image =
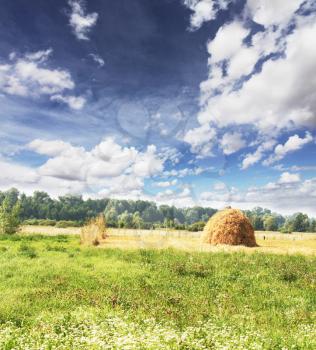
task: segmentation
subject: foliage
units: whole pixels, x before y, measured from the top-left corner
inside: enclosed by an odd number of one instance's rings
[[[80,227],[81,225],[81,223],[77,221],[63,220],[59,221],[54,225],[58,228],[62,228],[75,227]]]
[[[60,228],[74,226],[81,226],[86,222],[104,212],[106,222],[108,227],[115,227],[145,229],[160,228],[172,228],[183,230],[195,230],[203,225],[195,223],[207,222],[210,217],[216,213],[217,209],[197,206],[189,208],[176,208],[175,206],[163,205],[158,206],[156,203],[142,200],[119,200],[115,199],[85,200],[80,196],[68,195],[59,197],[58,199],[52,199],[47,193],[38,191],[34,192],[33,196],[28,196],[21,194],[15,188],[5,192],[0,192],[0,205],[6,197],[11,207],[18,202],[20,203],[20,219],[30,225],[34,224],[39,225],[55,225]],[[305,214],[299,213],[289,217],[284,217],[267,209],[257,207],[251,210],[245,210],[244,212],[251,222],[255,230],[276,230],[289,232],[294,231],[304,232],[309,231],[316,232],[316,223]]]
[[[0,234],[13,234],[18,230],[20,222],[19,216],[20,210],[20,204],[18,201],[14,203],[15,202],[10,201],[10,197],[5,197],[0,207]]]
[[[277,217],[273,215],[266,215],[263,220],[263,224],[264,230],[269,231],[276,231],[278,230],[278,226]]]
[[[203,231],[204,228],[206,223],[203,221],[198,221],[200,222],[196,222],[189,226],[187,227],[188,231],[196,232],[201,231]]]

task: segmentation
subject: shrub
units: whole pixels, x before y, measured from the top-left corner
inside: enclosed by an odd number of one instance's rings
[[[188,226],[188,231],[195,232],[203,231],[204,228],[206,223],[202,221],[198,222],[196,222],[191,225]]]
[[[10,204],[8,198],[5,198],[2,203],[0,207],[0,234],[13,234],[18,230],[20,223],[19,215],[20,213],[20,205],[18,201],[14,206],[10,206]]]
[[[81,243],[84,244],[91,244],[96,246],[99,245],[101,240],[106,239],[107,236],[106,231],[106,224],[105,219],[103,214],[101,214],[95,218],[90,220],[81,230]]]
[[[55,226],[56,224],[56,220],[44,219],[38,221],[38,225],[45,226]]]
[[[81,226],[80,222],[76,221],[71,221],[61,220],[63,221],[58,221],[55,226],[58,228],[62,228],[75,227],[79,227]]]
[[[19,249],[19,253],[20,251],[21,255],[23,255],[29,258],[33,259],[37,257],[38,256],[36,250],[31,246],[22,243]]]
[[[39,225],[39,220],[37,219],[28,219],[23,221],[23,225]]]

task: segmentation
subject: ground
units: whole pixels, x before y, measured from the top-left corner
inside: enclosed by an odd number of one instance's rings
[[[195,232],[168,230],[156,230],[152,231],[148,230],[116,229],[108,229],[109,234],[109,238],[100,245],[104,248],[139,249],[139,248],[148,249],[158,249],[173,248],[187,251],[208,252],[233,251],[242,251],[248,253],[260,252],[282,254],[293,254],[316,255],[316,233],[298,233],[286,234],[275,232],[257,231],[256,234],[257,243],[259,244],[259,248],[249,248],[241,246],[236,247],[220,246],[215,247],[201,242],[200,236],[201,232]],[[23,226],[22,233],[26,234],[39,233],[45,233],[45,235],[72,234],[76,235],[80,234],[80,228],[61,228],[37,226]]]
[[[166,234],[159,233],[159,240],[183,242],[183,249],[168,248],[164,249],[148,249],[146,242],[155,241],[152,235],[140,238],[140,232],[131,232],[113,231],[116,235],[98,247],[80,246],[78,235],[46,235],[24,233],[14,236],[0,236],[0,295],[0,349],[191,349],[316,349],[316,274],[315,235],[278,236],[272,233],[265,233],[266,239],[257,239],[262,248],[237,250],[220,247],[216,251],[206,252],[200,251],[197,234],[191,233],[190,238],[183,238],[184,233],[170,232]],[[280,249],[284,253],[292,249],[291,254],[274,254],[273,248]],[[139,248],[142,244],[146,249],[118,249],[119,243],[124,247]],[[307,255],[299,254],[294,249],[306,250]],[[194,249],[188,251],[190,244]]]

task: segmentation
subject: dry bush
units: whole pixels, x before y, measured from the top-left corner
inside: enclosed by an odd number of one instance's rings
[[[205,227],[203,233],[203,241],[215,245],[221,244],[234,245],[242,245],[250,247],[258,246],[255,239],[254,230],[248,218],[239,210],[235,209],[227,208],[217,213],[210,218]]]
[[[107,238],[106,228],[106,224],[103,213],[101,214],[95,218],[90,220],[86,225],[81,228],[81,244],[91,244],[96,246],[99,245],[101,241]]]

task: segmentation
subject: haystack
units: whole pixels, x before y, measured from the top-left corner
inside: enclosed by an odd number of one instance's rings
[[[254,230],[250,222],[246,216],[239,210],[230,208],[228,208],[218,212],[210,218],[206,225],[204,229],[203,236],[203,241],[215,245],[221,244],[232,245],[242,245],[250,247],[254,247],[257,246],[254,233]]]

